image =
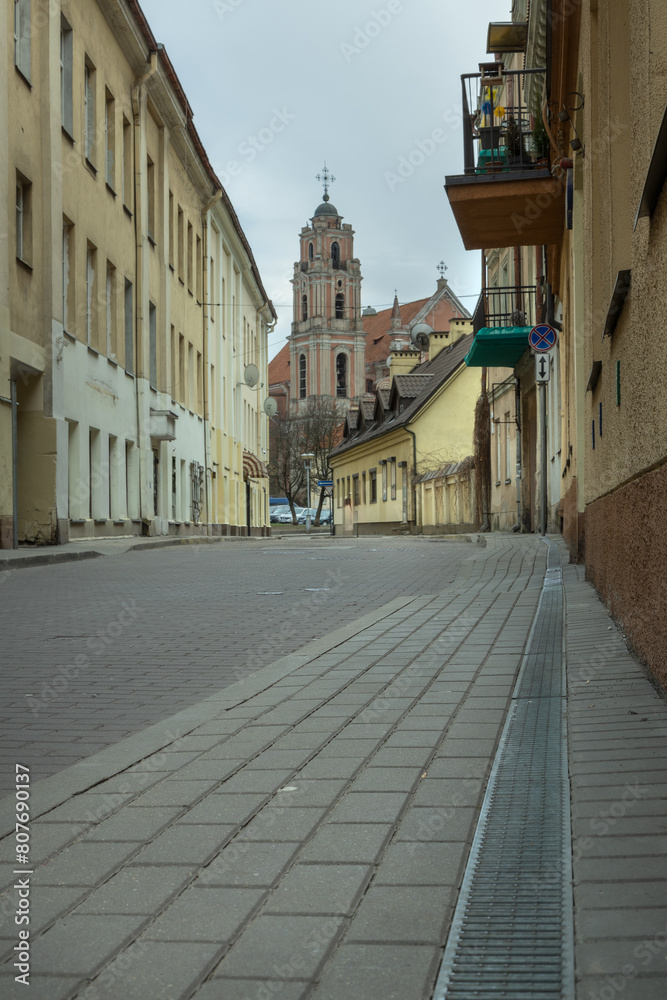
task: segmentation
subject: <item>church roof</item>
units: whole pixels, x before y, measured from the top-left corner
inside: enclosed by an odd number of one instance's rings
[[[337,210],[330,202],[326,201],[320,204],[315,211],[313,217],[330,216],[339,217]]]
[[[288,382],[290,381],[290,346],[288,341],[273,359],[269,362],[269,384],[273,385]]]

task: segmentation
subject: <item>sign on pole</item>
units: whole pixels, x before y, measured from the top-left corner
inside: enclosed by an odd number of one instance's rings
[[[547,324],[541,324],[534,327],[530,332],[528,336],[529,346],[538,353],[549,351],[557,345],[557,334],[555,330]]]
[[[535,356],[535,379],[536,383],[547,383],[550,379],[550,356],[543,353]]]
[[[333,480],[318,480],[316,484],[320,487],[333,487]]]

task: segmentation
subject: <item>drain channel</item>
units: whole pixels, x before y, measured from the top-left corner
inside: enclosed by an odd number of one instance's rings
[[[489,781],[436,986],[432,1000],[574,1000],[574,973],[570,823],[564,666],[562,651],[563,601],[560,561],[557,546],[550,541],[546,575],[533,627]]]

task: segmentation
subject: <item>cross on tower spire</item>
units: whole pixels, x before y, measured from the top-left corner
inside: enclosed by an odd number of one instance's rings
[[[328,169],[325,160],[323,171],[316,175],[316,179],[324,184],[324,193],[323,198],[324,202],[328,202],[330,200],[328,192],[329,185],[335,182],[335,178],[331,172]]]
[[[447,265],[446,265],[442,259],[437,267],[437,269],[442,279],[445,277],[445,273],[448,269]]]

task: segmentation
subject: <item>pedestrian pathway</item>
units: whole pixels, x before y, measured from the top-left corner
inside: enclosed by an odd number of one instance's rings
[[[453,584],[437,596],[399,599],[334,635],[321,638],[179,715],[103,751],[31,788],[30,867],[17,864],[13,799],[0,803],[0,921],[2,996],[21,996],[17,975],[19,880],[30,885],[30,980],[32,1000],[145,1000],[425,1000],[432,998],[491,771],[540,599],[547,569],[547,544],[532,536],[494,536],[473,551]],[[576,947],[576,1000],[656,1000],[667,996],[667,765],[667,710],[630,654],[579,567],[563,565],[565,641],[567,651]]]

